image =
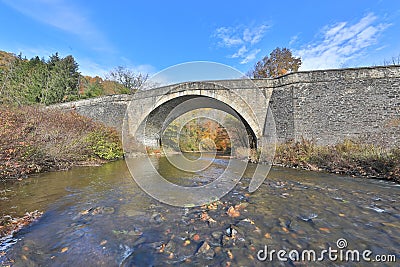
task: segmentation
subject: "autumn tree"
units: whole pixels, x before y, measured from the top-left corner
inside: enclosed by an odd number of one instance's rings
[[[272,51],[269,56],[270,57],[266,56],[261,60],[256,63],[253,69],[249,71],[248,76],[252,78],[272,78],[280,76],[290,72],[294,72],[298,71],[298,70],[301,65],[301,58],[294,57],[289,49],[285,48],[280,48],[278,47]]]
[[[203,117],[199,117],[191,120],[182,125],[182,120],[178,118],[168,125],[163,134],[163,146],[167,147],[174,150],[187,152],[212,151],[215,149],[219,152],[224,153],[229,153],[231,149],[231,143],[226,129],[216,121]]]
[[[114,81],[122,85],[126,88],[129,89],[130,93],[133,93],[137,91],[147,80],[149,76],[148,74],[137,73],[125,67],[119,66],[109,72],[106,76],[106,80],[113,81]]]
[[[105,92],[103,84],[103,79],[98,76],[93,77],[89,76],[81,76],[80,81],[79,88],[79,92],[80,98],[86,98],[97,97],[105,94]]]

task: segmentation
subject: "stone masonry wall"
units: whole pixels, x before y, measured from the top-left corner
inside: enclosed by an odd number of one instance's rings
[[[109,126],[113,127],[119,131],[121,131],[124,117],[126,112],[127,106],[132,98],[132,95],[111,95],[109,96],[105,96],[94,98],[76,101],[53,105],[49,108],[59,108],[63,110],[68,111],[72,110],[84,116],[91,118],[96,121],[101,122]]]
[[[262,88],[273,88],[273,93],[271,99],[271,104],[277,126],[277,134],[280,142],[292,139],[299,141],[303,138],[313,140],[320,144],[334,144],[345,139],[360,139],[365,142],[388,146],[400,146],[400,66],[387,66],[381,67],[358,68],[301,72],[289,74],[276,79],[254,81]]]
[[[390,146],[400,145],[400,66],[379,67],[312,71],[292,73],[275,79],[264,79],[254,80],[255,84],[264,91],[266,95],[272,91],[270,102],[274,115],[277,131],[278,141],[312,139],[321,144],[333,144],[347,138],[356,139],[361,139],[366,142]],[[81,114],[115,127],[120,130],[127,105],[132,96],[115,95],[61,104],[56,106],[65,110],[74,109]],[[244,84],[243,80],[231,80],[214,82],[239,89]],[[160,93],[168,91],[167,87],[140,93],[154,97]],[[243,95],[251,96],[251,88],[243,88]]]

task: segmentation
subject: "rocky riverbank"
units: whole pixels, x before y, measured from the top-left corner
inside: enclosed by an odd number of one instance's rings
[[[2,218],[0,218],[0,243],[7,243],[7,238],[11,236],[16,233],[24,227],[34,222],[40,218],[42,215],[44,213],[36,210],[32,212],[26,212],[24,216],[18,217],[13,217],[9,215],[2,216]]]

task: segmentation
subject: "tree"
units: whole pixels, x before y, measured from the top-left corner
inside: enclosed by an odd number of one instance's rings
[[[141,86],[143,84],[146,82],[149,76],[148,74],[136,73],[135,72],[131,70],[126,68],[126,67],[119,66],[112,70],[106,75],[106,80],[115,81],[121,84],[128,89],[129,89],[130,93],[133,93],[137,91]]]
[[[255,64],[254,69],[249,72],[248,76],[252,78],[272,78],[280,76],[290,72],[294,72],[298,71],[298,70],[301,65],[301,57],[297,58],[293,56],[291,51],[286,48],[282,48],[277,47],[270,53],[270,57],[266,56]]]
[[[396,57],[394,56],[390,59],[392,60],[384,60],[383,63],[384,66],[391,66],[400,65],[400,54]]]
[[[43,95],[42,102],[46,104],[50,104],[68,101],[77,99],[79,95],[79,82],[80,74],[78,71],[78,65],[72,55],[67,56],[64,58],[60,58],[57,53],[52,55],[47,63],[48,69],[48,74],[46,83]]]
[[[48,61],[35,57],[29,60],[23,58],[21,53],[19,56],[13,56],[6,60],[2,59],[0,75],[0,103],[16,103],[20,105],[24,104],[41,103],[46,105],[61,102],[78,99],[79,97],[79,82],[80,74],[78,71],[78,65],[73,57],[69,56],[61,59],[57,53],[50,57]]]
[[[99,76],[93,77],[95,78],[88,76],[81,76],[80,81],[80,85],[79,92],[80,98],[86,98],[97,97],[105,94],[103,84],[103,80]]]

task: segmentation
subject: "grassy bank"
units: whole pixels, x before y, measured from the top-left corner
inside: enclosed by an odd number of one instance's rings
[[[121,158],[123,154],[119,134],[114,130],[75,113],[65,113],[58,110],[51,110],[36,106],[28,106],[16,107],[1,105],[0,110],[0,180],[7,180],[17,179],[25,177],[29,174],[47,171],[64,169],[78,165],[96,164],[115,159]]]
[[[305,169],[326,171],[334,173],[345,174],[354,176],[384,179],[394,181],[400,183],[400,148],[385,149],[376,145],[368,144],[364,144],[359,142],[348,140],[338,144],[330,146],[318,146],[313,141],[303,140],[300,142],[288,142],[277,146],[275,158],[275,163],[281,165],[289,167],[297,167]]]

